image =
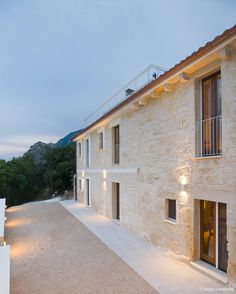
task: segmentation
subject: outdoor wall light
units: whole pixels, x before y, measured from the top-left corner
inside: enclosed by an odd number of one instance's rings
[[[105,170],[103,170],[103,178],[106,179],[107,177],[107,171]]]
[[[84,171],[82,171],[82,177],[84,177]]]
[[[179,183],[184,186],[188,183],[188,181],[187,176],[181,175],[179,178]]]

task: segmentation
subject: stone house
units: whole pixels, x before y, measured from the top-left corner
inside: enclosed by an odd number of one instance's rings
[[[138,90],[129,92],[127,98],[98,118],[73,139],[77,145],[77,200],[111,219],[133,232],[145,238],[154,244],[172,252],[175,256],[236,287],[236,26],[234,26],[159,76],[154,76],[153,80]]]

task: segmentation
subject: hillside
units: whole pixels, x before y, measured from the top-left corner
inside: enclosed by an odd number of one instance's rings
[[[7,200],[7,206],[18,205],[28,202],[51,198],[53,194],[63,195],[67,191],[72,191],[73,187],[73,178],[76,171],[76,160],[75,143],[71,142],[71,138],[81,131],[72,132],[54,144],[50,143],[50,144],[38,142],[31,146],[29,150],[21,157],[14,158],[10,161],[0,160],[0,195],[3,195]]]
[[[51,143],[35,142],[37,143],[33,144],[27,152],[25,152],[23,156],[29,156],[33,159],[34,163],[38,166],[43,165],[46,163],[45,158],[45,154],[52,148],[60,148],[65,147],[70,145],[74,145],[74,144],[71,140],[75,135],[79,134],[82,130],[78,130],[70,133],[64,137],[62,138],[57,142],[55,144]]]
[[[82,128],[81,130],[75,131],[70,133],[64,137],[60,139],[57,143],[54,144],[55,147],[61,147],[65,146],[69,144],[73,144],[73,141],[72,143],[71,139],[82,131]]]

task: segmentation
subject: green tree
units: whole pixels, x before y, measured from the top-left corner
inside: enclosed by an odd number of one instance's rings
[[[54,192],[62,193],[66,190],[72,190],[73,184],[73,176],[75,172],[75,145],[72,144],[64,147],[50,148],[45,148],[45,154],[41,155],[41,161],[35,160],[35,156],[29,153],[19,158],[14,158],[10,161],[0,160],[0,197],[7,197],[7,206],[18,205],[27,202],[51,197]]]

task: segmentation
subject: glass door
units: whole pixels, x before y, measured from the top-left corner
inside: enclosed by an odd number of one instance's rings
[[[201,225],[200,234],[200,240],[201,244],[200,249],[200,255],[201,259],[205,261],[214,265],[216,265],[216,203],[211,201],[201,200],[200,207],[200,227]]]

